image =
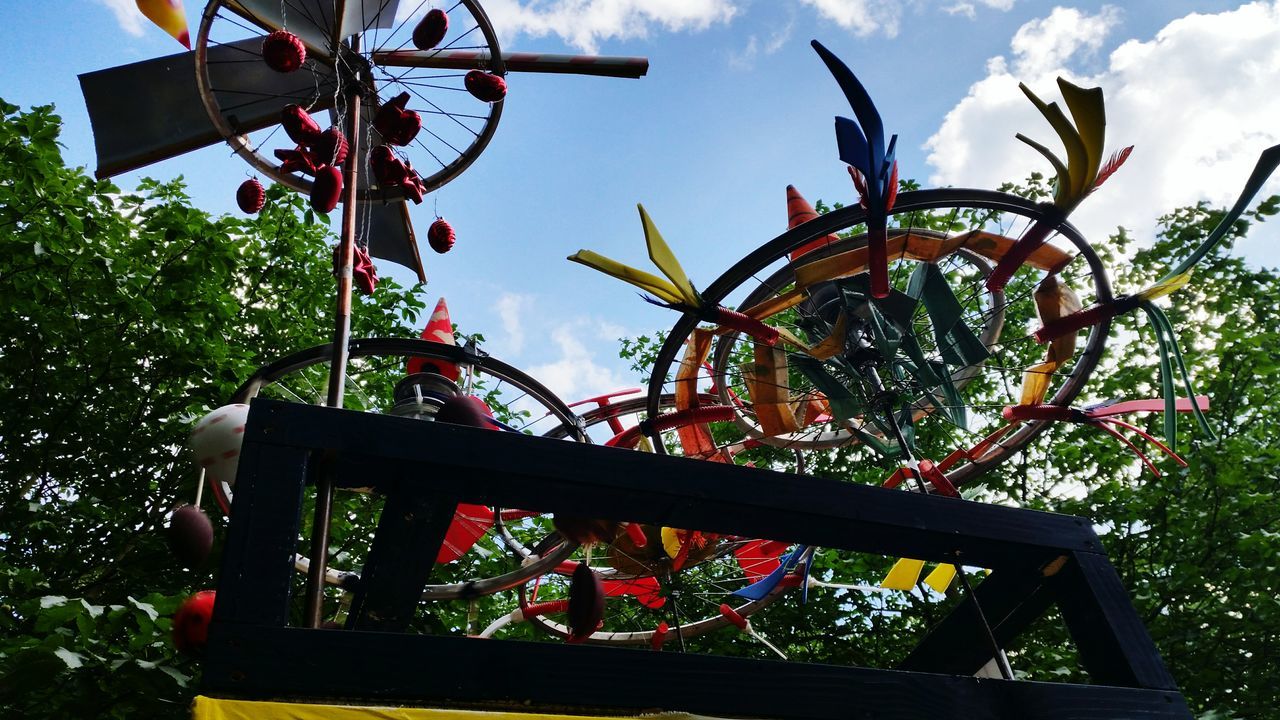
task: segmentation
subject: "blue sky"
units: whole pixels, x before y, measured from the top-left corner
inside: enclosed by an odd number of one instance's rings
[[[1177,0],[1055,4],[1023,0],[808,0],[786,4],[727,0],[545,0],[485,2],[506,49],[648,56],[651,73],[641,80],[514,75],[497,137],[472,168],[413,211],[422,237],[435,209],[452,223],[459,239],[453,251],[441,257],[423,246],[429,303],[444,294],[460,326],[487,335],[489,351],[545,380],[568,401],[635,382],[616,358],[616,338],[669,327],[675,314],[643,304],[628,287],[563,259],[583,246],[640,265],[645,256],[635,202],[643,202],[697,284],[707,284],[740,257],[786,228],[785,185],[793,183],[811,200],[852,202],[854,192],[836,155],[831,122],[849,108],[807,42],[817,37],[861,76],[899,142],[901,173],[925,183],[989,188],[1047,167],[1033,152],[1013,140],[1014,131],[1050,134],[1017,89],[1018,79],[1051,96],[1056,74],[1103,87],[1109,100],[1110,148],[1137,144],[1132,160],[1075,218],[1094,239],[1121,223],[1143,236],[1158,213],[1202,198],[1225,204],[1235,196],[1260,149],[1280,141],[1280,7],[1276,4]],[[76,74],[181,50],[165,33],[136,17],[132,0],[67,0],[44,3],[5,3],[0,13],[0,97],[22,105],[55,102],[67,125],[63,139],[69,163],[94,167],[93,144]],[[219,145],[116,178],[129,188],[143,175],[187,178],[198,205],[213,212],[234,212],[234,193],[248,166]],[[1280,265],[1274,229],[1264,228],[1241,252],[1256,264]],[[194,31],[202,4],[187,0],[187,17]],[[384,263],[380,272],[407,279]]]

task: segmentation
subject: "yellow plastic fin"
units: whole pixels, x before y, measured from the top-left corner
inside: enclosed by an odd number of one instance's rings
[[[1050,162],[1057,174],[1054,203],[1060,206],[1068,202],[1068,198],[1073,184],[1068,167],[1046,147],[1019,133],[1014,137],[1036,150]]]
[[[641,218],[649,254],[652,261],[669,280],[681,297],[681,302],[695,308],[701,307],[701,298],[694,289],[686,274],[642,205],[637,205]]]
[[[626,265],[588,250],[581,250],[570,256],[568,260],[585,265],[647,291],[666,302],[673,303],[681,303],[685,301],[672,283],[651,274]]]
[[[1056,103],[1045,104],[1024,84],[1020,83],[1019,87],[1032,102],[1051,125],[1063,143],[1066,150],[1070,182],[1065,196],[1066,206],[1072,206],[1082,196],[1083,174],[1088,163],[1085,146],[1080,134]]]
[[[951,564],[940,564],[926,576],[924,583],[938,593],[945,593],[957,574],[957,569],[955,565]]]
[[[678,535],[678,530],[667,527],[662,527],[660,532],[663,548],[669,558],[673,559],[677,557],[682,547],[682,543]]]
[[[1076,346],[1076,334],[1070,333],[1054,339],[1049,345],[1044,361],[1027,369],[1024,373],[1021,395],[1019,403],[1023,405],[1032,405],[1042,403],[1047,394],[1053,374],[1074,355]],[[1037,316],[1043,325],[1082,310],[1082,304],[1077,294],[1055,275],[1048,275],[1037,287],[1034,294]]]
[[[909,591],[914,588],[924,567],[925,561],[904,558],[897,561],[883,580],[880,586],[887,589]]]
[[[842,310],[838,316],[829,336],[817,344],[808,353],[817,359],[825,361],[844,351],[848,325],[847,313]]]
[[[1182,288],[1190,281],[1193,271],[1189,269],[1187,272],[1176,275],[1169,279],[1151,286],[1139,292],[1138,296],[1146,300],[1153,300],[1170,294]]]
[[[1106,121],[1103,93],[1101,88],[1084,89],[1071,83],[1060,77],[1057,81],[1064,100],[1070,112],[1086,151],[1087,161],[1083,176],[1077,180],[1082,180],[1082,185],[1076,189],[1078,193],[1084,193],[1092,188],[1103,159]]]

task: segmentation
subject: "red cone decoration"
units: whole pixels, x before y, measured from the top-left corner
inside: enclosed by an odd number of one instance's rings
[[[343,133],[336,127],[331,127],[321,134],[313,146],[314,154],[319,164],[324,165],[341,166],[348,155],[349,147],[347,139]]]
[[[407,110],[406,106],[410,96],[408,92],[404,92],[385,103],[379,110],[373,120],[374,127],[387,143],[403,146],[411,143],[421,129],[422,121],[420,116],[416,111]]]
[[[454,337],[451,319],[445,298],[440,297],[420,336],[424,340],[454,346],[456,342]],[[406,373],[411,374],[428,371],[436,372],[455,382],[460,379],[460,372],[457,366],[451,363],[418,357],[410,357],[406,363]]]
[[[300,145],[293,150],[275,149],[274,153],[277,159],[281,160],[280,170],[287,173],[300,172],[309,175],[315,175],[317,168],[320,164],[313,153]]]
[[[788,229],[792,229],[819,216],[812,206],[808,202],[792,185],[788,185],[786,189],[788,216]],[[790,252],[789,257],[792,261],[808,253],[826,246],[839,240],[835,234],[830,234],[818,238]]]
[[[569,593],[568,624],[570,632],[569,642],[573,643],[585,641],[600,625],[603,618],[606,594],[601,579],[584,563],[579,563],[572,576]]]
[[[455,244],[455,235],[454,231],[447,221],[442,218],[438,218],[433,222],[428,231],[428,241],[433,250],[441,254],[447,253]]]
[[[265,190],[259,181],[255,178],[250,178],[242,183],[237,190],[236,197],[237,203],[240,209],[247,214],[257,214],[263,207],[265,203]]]
[[[296,104],[288,104],[281,110],[281,123],[289,137],[298,145],[308,147],[313,147],[320,138],[321,132],[319,125],[302,107]]]
[[[317,170],[310,197],[311,206],[315,211],[326,214],[332,211],[338,204],[343,184],[342,173],[338,168],[331,166],[325,166]]]
[[[412,34],[412,41],[415,47],[420,50],[428,50],[437,46],[446,35],[448,27],[448,18],[446,12],[440,9],[432,9],[415,27]]]
[[[208,590],[197,593],[184,601],[175,614],[172,625],[172,638],[175,646],[180,652],[197,655],[202,653],[207,642],[208,628],[212,615],[216,595],[215,591]]]
[[[170,547],[184,567],[195,569],[202,566],[210,553],[213,541],[213,528],[209,519],[200,508],[185,504],[173,513],[167,530],[168,540]]]
[[[499,102],[506,96],[507,87],[504,79],[500,76],[478,70],[471,70],[465,75],[464,82],[466,89],[477,99],[487,102]]]
[[[283,30],[278,30],[267,36],[262,45],[262,51],[263,59],[270,68],[278,72],[287,73],[299,70],[306,58],[306,52],[304,44],[296,35]]]

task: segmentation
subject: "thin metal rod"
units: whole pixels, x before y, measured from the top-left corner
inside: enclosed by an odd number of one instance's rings
[[[361,100],[357,84],[350,92],[347,105],[348,121],[346,130],[348,150],[343,176],[343,213],[340,237],[335,320],[326,405],[330,407],[343,407],[350,327],[355,229],[357,209],[357,165],[359,156],[360,130],[359,121]],[[322,610],[330,531],[333,491],[332,479],[324,472],[317,474],[315,503],[306,591],[306,624],[311,627],[319,627],[322,621]],[[359,52],[358,37],[352,40],[354,51]]]
[[[1006,656],[995,637],[993,632],[975,595],[962,565],[957,557],[956,567],[959,578],[966,595],[972,604],[991,648],[993,656],[1004,680],[1013,680],[1014,676]]]

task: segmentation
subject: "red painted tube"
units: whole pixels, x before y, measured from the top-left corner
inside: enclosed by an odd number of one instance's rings
[[[1068,334],[1072,334],[1082,329],[1096,325],[1104,321],[1129,312],[1138,306],[1140,299],[1136,296],[1122,296],[1105,305],[1094,305],[1083,310],[1047,323],[1041,328],[1035,331],[1034,336],[1037,342],[1043,344]]]
[[[775,345],[779,339],[779,334],[777,330],[754,318],[722,306],[715,306],[704,319],[722,326],[745,333],[753,338],[770,346]]]
[[[1051,421],[1074,422],[1090,422],[1090,418],[1081,411],[1070,407],[1044,404],[1036,405],[1020,405],[1005,407],[1002,413],[1004,419],[1012,421]]]
[[[656,627],[650,641],[651,649],[660,651],[665,642],[667,633],[669,632],[669,626],[665,621],[659,623]]]
[[[748,621],[735,610],[727,604],[722,603],[719,607],[719,612],[733,624],[743,631],[747,631],[747,625]]]
[[[642,548],[647,545],[647,537],[641,524],[635,523],[627,523],[625,527],[626,532],[635,547]]]
[[[527,618],[554,613],[561,613],[567,611],[569,604],[569,599],[563,599],[528,605],[522,609],[522,614]]]
[[[1054,220],[1043,218],[1036,221],[999,261],[985,282],[989,291],[995,292],[1003,289],[1016,271],[1026,262],[1032,253],[1046,242],[1051,232],[1058,223]]]
[[[883,227],[871,228],[868,238],[868,266],[870,274],[870,286],[872,296],[876,298],[886,298],[890,293],[888,272],[887,245],[887,230]]]

